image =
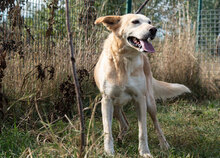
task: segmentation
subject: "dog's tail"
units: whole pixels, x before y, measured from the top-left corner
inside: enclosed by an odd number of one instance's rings
[[[161,81],[159,81],[153,78],[152,82],[153,86],[154,94],[155,99],[159,99],[159,98],[163,99],[170,98],[180,95],[184,93],[190,93],[191,91],[185,86],[181,84],[173,83],[169,83]]]

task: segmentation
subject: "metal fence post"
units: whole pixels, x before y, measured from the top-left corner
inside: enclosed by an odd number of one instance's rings
[[[201,16],[202,4],[202,0],[198,0],[198,4],[197,19],[197,23],[196,38],[196,52],[198,52],[199,42],[199,33],[201,29]]]
[[[132,5],[132,0],[126,0],[126,14],[131,13]]]

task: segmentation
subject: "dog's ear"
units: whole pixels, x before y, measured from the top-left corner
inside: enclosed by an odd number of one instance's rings
[[[100,18],[96,19],[95,24],[97,24],[102,23],[108,30],[112,31],[116,31],[120,26],[120,24],[121,16],[105,16],[103,17],[98,17]]]

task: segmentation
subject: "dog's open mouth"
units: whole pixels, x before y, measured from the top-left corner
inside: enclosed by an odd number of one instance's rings
[[[132,36],[129,36],[127,39],[128,41],[133,47],[138,48],[139,48],[139,49],[141,52],[145,52],[154,53],[155,51],[154,47],[152,45],[148,40],[149,39],[143,40],[142,40]]]

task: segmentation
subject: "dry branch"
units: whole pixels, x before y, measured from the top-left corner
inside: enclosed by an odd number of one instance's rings
[[[78,111],[80,118],[80,126],[81,140],[79,157],[83,157],[83,153],[85,148],[85,129],[84,120],[83,109],[82,102],[80,94],[80,90],[79,83],[77,78],[77,74],[75,64],[74,51],[72,39],[72,35],[70,27],[69,12],[69,4],[68,0],[66,0],[66,21],[68,36],[70,48],[70,57],[72,65],[73,77],[74,82],[75,86],[76,95],[77,101]]]
[[[3,100],[4,98],[2,90],[3,83],[2,85],[2,80],[4,76],[4,70],[5,70],[7,66],[6,63],[6,58],[5,60],[6,56],[6,53],[4,49],[6,48],[1,48],[0,46],[0,119],[3,119],[4,118],[3,107]],[[1,130],[1,125],[0,127],[0,132]]]
[[[139,14],[144,7],[148,2],[150,0],[146,0],[135,13],[135,14]]]

